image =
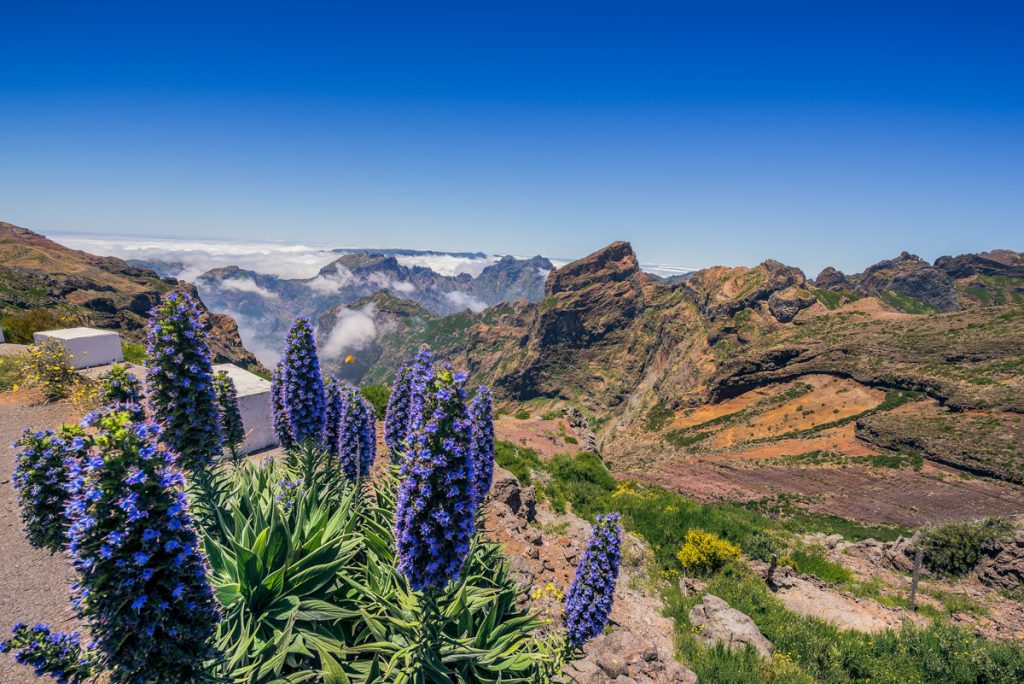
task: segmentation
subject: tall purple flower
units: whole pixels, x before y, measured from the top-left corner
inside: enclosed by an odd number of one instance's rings
[[[470,404],[468,409],[472,425],[474,468],[474,489],[478,506],[482,504],[490,489],[493,477],[494,459],[494,431],[492,405],[492,395],[490,389],[485,386],[480,386]]]
[[[286,449],[290,449],[294,444],[294,440],[288,420],[284,399],[283,370],[283,362],[279,362],[272,373],[271,384],[272,416],[273,427],[281,446]]]
[[[355,482],[360,478],[360,433],[363,416],[361,400],[355,388],[346,382],[339,382],[339,418],[338,439],[339,445],[338,454],[339,464],[346,478],[350,481]]]
[[[106,405],[119,404],[124,405],[128,404],[139,405],[143,404],[143,387],[141,381],[129,372],[128,367],[124,364],[116,363],[109,370],[99,377],[99,399],[101,404]]]
[[[402,478],[397,499],[395,527],[399,570],[406,576],[413,590],[440,590],[460,575],[475,528],[476,503],[473,490],[472,428],[466,408],[465,373],[452,373],[450,366],[435,372],[427,365],[424,372],[415,376],[414,395],[422,396],[421,408],[424,418],[410,438],[410,451],[400,466]]]
[[[221,431],[224,445],[233,457],[238,458],[238,449],[245,439],[245,431],[239,407],[236,387],[233,381],[227,373],[223,371],[215,375],[214,382],[220,417]]]
[[[29,542],[37,548],[46,548],[52,553],[58,552],[64,547],[66,539],[64,509],[68,496],[66,491],[69,475],[69,467],[73,460],[78,458],[84,448],[84,431],[77,426],[65,425],[56,433],[50,430],[34,433],[26,429],[14,447],[21,450],[17,453],[12,482],[17,492],[21,515]]]
[[[360,395],[357,400],[361,410],[361,418],[359,428],[359,453],[360,477],[365,479],[370,477],[372,467],[376,458],[376,413],[372,405]]]
[[[154,419],[160,423],[164,440],[178,455],[180,465],[187,473],[208,467],[221,453],[221,438],[216,396],[213,383],[210,351],[205,339],[206,331],[196,302],[186,293],[171,291],[151,313],[148,340],[149,365],[147,370],[149,401]]]
[[[282,398],[291,435],[295,442],[302,442],[309,439],[319,442],[322,438],[326,417],[324,386],[312,328],[308,320],[300,317],[294,323],[287,337],[282,372]]]
[[[396,374],[395,381],[391,389],[385,416],[384,440],[388,448],[393,454],[400,449],[404,450],[405,441],[408,437],[409,409],[412,371],[410,365],[403,365]]]
[[[576,649],[599,635],[604,628],[613,605],[615,588],[621,559],[621,531],[618,513],[597,516],[590,539],[578,566],[567,596],[564,613],[568,643]]]
[[[322,446],[332,460],[336,460],[339,456],[340,444],[341,416],[343,407],[342,396],[342,383],[334,377],[328,377],[325,382],[325,426],[323,434]]]
[[[211,641],[219,619],[183,488],[184,478],[175,466],[176,456],[165,448],[159,425],[133,421],[128,412],[115,410],[90,414],[83,423],[96,431],[87,441],[88,453],[71,466],[67,512],[70,523],[68,548],[80,577],[72,600],[80,616],[87,619],[99,662],[110,672],[112,684],[164,681],[170,672],[178,682],[195,682],[205,680],[204,663],[215,656]]]

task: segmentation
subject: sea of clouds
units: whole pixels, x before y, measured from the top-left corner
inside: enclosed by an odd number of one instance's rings
[[[297,243],[79,234],[65,233],[50,236],[66,246],[98,255],[178,264],[172,275],[182,280],[193,281],[208,270],[232,265],[258,273],[293,279],[310,279],[308,286],[322,294],[329,294],[348,284],[354,276],[342,267],[320,275],[320,270],[340,256],[331,246],[308,243]],[[379,331],[372,306],[342,312],[321,351],[325,358],[362,350],[375,339]],[[497,255],[478,257],[449,254],[395,255],[401,265],[427,267],[442,275],[453,276],[463,272],[477,277],[484,268],[501,258]],[[280,340],[270,340],[265,334],[266,322],[234,311],[221,311],[234,317],[244,344],[265,365],[273,365],[281,355]],[[220,281],[219,287],[254,293],[268,299],[278,299],[277,294],[262,287],[248,277],[241,276]],[[487,308],[484,302],[464,292],[451,292],[444,295],[456,306],[478,312]],[[666,277],[688,273],[696,269],[660,264],[640,264],[646,272]],[[393,281],[382,274],[371,274],[381,279],[380,286],[398,294],[416,289],[412,283]],[[556,268],[570,263],[570,259],[548,258]]]

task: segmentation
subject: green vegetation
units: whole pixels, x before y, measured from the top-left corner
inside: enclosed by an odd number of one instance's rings
[[[939,598],[946,608],[927,629],[907,624],[899,630],[873,634],[840,630],[820,620],[791,613],[766,587],[763,579],[739,563],[729,562],[707,577],[707,590],[751,617],[777,649],[770,661],[759,658],[753,651],[738,652],[703,645],[689,623],[689,610],[700,601],[700,592],[684,597],[675,582],[661,583],[668,616],[676,619],[676,642],[685,661],[703,681],[727,684],[770,682],[797,684],[869,682],[1008,683],[1024,680],[1024,650],[1018,644],[989,641],[944,621],[947,612],[984,610],[951,595]],[[542,496],[552,497],[585,518],[614,509],[622,513],[624,526],[646,539],[653,550],[657,567],[663,576],[673,577],[681,567],[676,555],[691,530],[698,529],[739,547],[746,555],[762,559],[795,545],[780,562],[889,605],[902,605],[902,598],[883,594],[879,583],[853,581],[850,570],[827,559],[821,550],[794,542],[794,535],[810,532],[838,533],[849,539],[889,539],[906,530],[872,527],[839,518],[795,511],[793,500],[781,497],[744,507],[733,504],[702,505],[659,487],[617,482],[594,455],[558,456],[544,464],[534,451],[498,442],[498,463],[510,470],[545,472],[545,478],[534,478]]]
[[[360,388],[360,393],[373,407],[378,419],[383,420],[385,416],[388,401],[390,397],[390,390],[388,386],[383,384],[373,384],[371,385],[366,385]]]
[[[529,410],[525,409],[520,409],[515,412],[514,417],[519,420],[526,420],[530,418],[531,414]]]
[[[672,419],[675,413],[661,402],[652,406],[648,411],[645,424],[644,429],[650,432],[657,432],[664,428],[667,423]]]
[[[929,529],[922,533],[920,540],[924,553],[924,563],[931,571],[941,575],[957,577],[964,575],[971,571],[981,558],[983,552],[991,547],[1000,539],[1012,534],[1014,529],[1013,524],[1003,519],[995,518],[987,518],[979,521],[950,523]]]
[[[860,296],[848,290],[839,290],[839,291],[819,289],[810,290],[818,300],[831,311],[845,304],[858,300]]]
[[[37,308],[29,310],[23,313],[11,314],[4,317],[0,323],[7,343],[16,344],[33,344],[33,333],[48,330],[77,326],[81,323],[76,317],[59,315],[50,309]]]
[[[16,357],[10,356],[0,356],[0,391],[8,391],[13,389],[20,380],[21,376],[21,365]]]
[[[125,362],[141,365],[145,364],[147,353],[145,345],[140,343],[125,341],[122,344],[123,357]]]
[[[938,309],[915,298],[905,295],[900,294],[892,290],[888,290],[879,294],[881,299],[891,306],[904,313],[919,314],[937,313]]]

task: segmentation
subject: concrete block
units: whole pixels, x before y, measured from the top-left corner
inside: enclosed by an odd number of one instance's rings
[[[115,332],[83,327],[37,332],[32,335],[36,344],[41,344],[49,340],[55,340],[63,347],[70,366],[75,369],[89,368],[123,361],[123,357],[120,336]]]
[[[273,426],[271,396],[270,392],[271,386],[270,382],[233,364],[218,364],[213,366],[214,375],[224,370],[234,383],[238,396],[238,402],[246,437],[240,452],[246,454],[276,445],[278,441]]]

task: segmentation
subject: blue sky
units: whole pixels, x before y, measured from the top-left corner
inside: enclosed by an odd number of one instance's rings
[[[1024,6],[1019,2],[908,3],[732,3],[556,2],[376,2],[353,3],[179,2],[2,3],[0,77],[0,219],[37,229],[394,246],[574,257],[617,239],[629,239],[644,261],[689,266],[752,264],[770,256],[814,273],[828,263],[850,271],[907,249],[927,257],[1002,247],[1024,250]]]

